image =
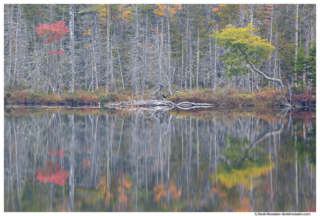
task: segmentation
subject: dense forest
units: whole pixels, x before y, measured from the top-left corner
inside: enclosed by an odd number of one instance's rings
[[[207,5],[57,5],[21,5],[5,4],[4,9],[4,85],[6,91],[28,89],[32,92],[61,94],[72,93],[80,90],[91,91],[102,88],[105,93],[123,93],[129,90],[131,95],[142,95],[163,86],[170,91],[182,91],[203,88],[213,89],[227,85],[245,92],[256,93],[264,87],[280,90],[280,85],[267,79],[244,63],[237,61],[242,57],[232,52],[233,47],[226,48],[223,44],[219,44],[217,33],[226,28],[240,29],[236,36],[244,29],[252,25],[255,29],[252,34],[260,37],[265,43],[269,43],[270,54],[255,60],[255,68],[270,78],[279,79],[285,84],[288,80],[293,88],[305,90],[315,86],[316,24],[316,6],[307,4],[295,5],[274,4],[260,5],[233,4]],[[254,52],[248,53],[253,59],[259,51],[257,47]]]

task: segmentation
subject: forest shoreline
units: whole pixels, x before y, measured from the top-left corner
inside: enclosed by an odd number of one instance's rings
[[[44,106],[53,107],[57,106],[85,108],[113,107],[115,108],[121,104],[136,104],[149,101],[154,99],[153,95],[149,93],[144,95],[130,96],[130,92],[118,93],[106,93],[101,90],[91,92],[81,91],[75,92],[72,94],[64,94],[60,95],[40,93],[33,93],[29,90],[20,90],[22,91],[4,92],[5,107],[16,106],[22,106],[35,107]],[[281,96],[281,92],[271,89],[273,88],[266,89],[258,93],[240,93],[231,88],[225,87],[223,88],[219,88],[214,91],[211,89],[204,89],[180,92],[166,96],[165,100],[162,100],[165,103],[169,103],[177,105],[180,103],[187,102],[193,103],[192,107],[196,104],[204,104],[209,105],[212,107],[222,107],[225,109],[231,109],[237,107],[253,107],[258,108],[267,107],[271,108],[276,107],[280,107],[279,99]],[[315,87],[311,92],[305,92],[298,94],[292,94],[291,102],[297,107],[316,107]],[[141,105],[133,105],[130,107],[138,107]],[[160,104],[161,99],[156,102]],[[290,101],[289,97],[286,98]]]

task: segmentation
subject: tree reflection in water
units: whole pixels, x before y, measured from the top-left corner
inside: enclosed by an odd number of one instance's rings
[[[18,112],[13,111],[5,115],[4,149],[5,153],[4,163],[5,167],[4,183],[5,211],[308,211],[315,210],[316,189],[315,172],[316,165],[315,142],[315,113],[303,114],[308,118],[302,119],[293,114],[290,120],[280,120],[271,116],[259,115],[254,116],[249,113],[225,114],[215,111],[143,111],[139,110],[130,112],[100,111],[85,112],[51,111],[21,114],[23,110]]]

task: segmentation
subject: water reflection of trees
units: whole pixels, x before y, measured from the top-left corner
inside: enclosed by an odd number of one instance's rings
[[[270,122],[254,117],[243,117],[233,118],[214,116],[209,120],[204,120],[184,117],[180,118],[161,111],[145,112],[137,112],[120,115],[87,115],[83,116],[67,114],[60,112],[52,114],[30,115],[23,117],[5,116],[5,211],[12,210],[56,211],[60,210],[117,211],[197,210],[212,211],[273,211],[308,210],[315,205],[315,130],[312,124],[293,120],[288,132],[283,130],[284,122]],[[48,161],[57,164],[67,171],[69,178],[66,184],[54,184],[50,186],[36,181],[36,174]],[[50,151],[55,153],[60,151],[66,157],[52,157]]]

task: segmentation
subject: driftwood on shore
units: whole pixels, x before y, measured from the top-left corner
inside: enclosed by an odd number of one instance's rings
[[[135,100],[131,101],[114,103],[109,103],[104,105],[105,108],[118,109],[138,108],[172,108],[177,107],[181,109],[188,109],[206,107],[210,107],[214,106],[212,104],[202,103],[182,102],[178,104],[176,104],[172,103],[174,102],[162,100],[164,101],[158,100]]]

